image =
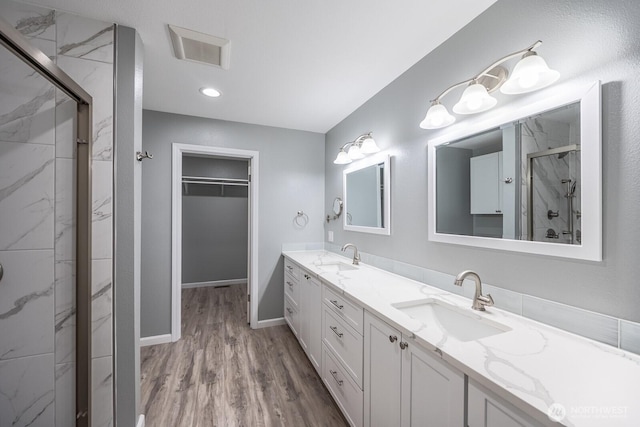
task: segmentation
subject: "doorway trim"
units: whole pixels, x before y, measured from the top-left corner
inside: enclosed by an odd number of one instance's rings
[[[249,305],[250,325],[252,329],[258,328],[258,234],[258,208],[259,152],[257,151],[177,143],[172,143],[172,214],[171,225],[172,247],[172,266],[171,284],[172,288],[171,307],[171,340],[175,342],[180,339],[181,335],[182,235],[182,159],[185,154],[248,160],[250,165],[249,218],[248,270],[247,284],[250,297]]]

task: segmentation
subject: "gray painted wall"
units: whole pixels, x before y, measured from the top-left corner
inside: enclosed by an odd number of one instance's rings
[[[141,293],[141,336],[145,337],[170,333],[171,275],[171,143],[184,143],[260,151],[259,198],[259,241],[258,268],[259,300],[258,319],[263,320],[283,317],[283,264],[280,247],[284,243],[318,242],[322,240],[325,210],[323,202],[324,188],[324,135],[315,133],[184,116],[145,110],[143,114],[143,150],[149,150],[155,157],[144,164],[142,182],[142,213],[144,220],[142,226]],[[298,210],[303,210],[309,217],[308,225],[301,229],[295,227],[293,221]]]
[[[372,130],[378,144],[392,155],[392,220],[391,237],[343,231],[339,222],[332,222],[325,227],[334,231],[335,245],[352,242],[365,252],[452,274],[468,269],[477,270],[485,281],[504,288],[635,321],[640,321],[640,287],[637,282],[640,272],[638,257],[640,250],[640,175],[638,171],[640,130],[640,83],[637,70],[640,63],[640,3],[635,1],[611,1],[500,0],[485,12],[377,94],[327,134],[326,154],[325,209],[329,210],[334,197],[341,195],[342,166],[334,165],[332,161],[343,143],[366,131]],[[559,90],[565,85],[585,84],[600,79],[603,83],[603,262],[591,262],[522,254],[435,243],[427,241],[427,141],[447,131],[425,131],[418,127],[429,105],[428,101],[450,85],[472,76],[494,60],[531,44],[538,38],[545,42],[538,50],[551,66],[562,73],[561,80],[554,86],[527,96],[509,97],[498,93],[499,108],[513,108]],[[442,102],[450,109],[458,96],[457,92],[445,98]],[[467,123],[487,117],[490,112],[464,119]]]
[[[248,221],[248,187],[226,186],[222,192],[220,186],[207,184],[187,184],[187,192],[183,191],[182,201],[183,205],[182,220],[182,283],[195,283],[233,279],[242,279],[247,277]],[[248,179],[248,161],[183,156],[183,176],[191,176],[236,179]]]
[[[115,397],[116,425],[127,426],[135,426],[139,412],[140,374],[139,346],[140,332],[140,313],[139,309],[140,295],[141,188],[142,164],[136,160],[135,153],[141,150],[142,142],[142,97],[143,45],[140,37],[134,29],[117,25],[116,30],[116,53],[115,64],[116,70],[114,175],[115,179],[114,222],[114,291],[115,359],[115,388],[117,392]]]
[[[472,150],[452,147],[445,147],[439,150],[437,157],[437,174],[436,181],[438,182],[436,224],[436,231],[444,233],[473,235],[473,217],[470,213],[470,159],[472,155]]]

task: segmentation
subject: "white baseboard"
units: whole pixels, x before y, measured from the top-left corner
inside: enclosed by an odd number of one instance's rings
[[[217,287],[233,285],[242,284],[246,284],[248,279],[244,278],[245,279],[233,279],[214,281],[199,282],[189,283],[184,283],[181,285],[182,289],[190,288],[203,287]]]
[[[145,427],[145,415],[141,414],[142,415],[139,415],[138,421],[136,425],[136,427]]]
[[[284,317],[279,318],[271,319],[266,320],[258,321],[255,329],[258,329],[270,327],[282,325],[286,324]]]
[[[144,337],[140,338],[140,345],[141,347],[159,344],[167,343],[172,342],[172,335],[170,334],[162,334],[164,335],[159,335],[147,337]]]

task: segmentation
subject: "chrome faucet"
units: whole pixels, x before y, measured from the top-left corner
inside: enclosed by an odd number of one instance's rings
[[[359,263],[361,259],[357,248],[354,244],[351,243],[347,243],[342,247],[341,251],[345,252],[344,251],[348,248],[351,247],[354,251],[353,260],[352,264],[355,265],[359,265]]]
[[[482,295],[482,287],[481,280],[478,274],[471,270],[467,270],[458,274],[455,280],[454,284],[458,286],[462,286],[463,282],[467,276],[471,276],[475,282],[476,287],[475,290],[474,301],[473,299],[472,309],[481,311],[485,311],[485,306],[494,306],[494,301],[490,294],[485,295],[487,296]]]

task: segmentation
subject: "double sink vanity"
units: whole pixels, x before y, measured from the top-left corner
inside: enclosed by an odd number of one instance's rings
[[[327,251],[285,251],[285,319],[347,420],[353,426],[414,426],[418,425],[488,427],[557,425],[578,426],[640,426],[640,357],[536,322],[491,306],[483,295],[487,311],[471,310],[472,301],[464,297],[363,264],[353,265],[352,260]],[[468,279],[461,285],[473,287],[480,284]]]

